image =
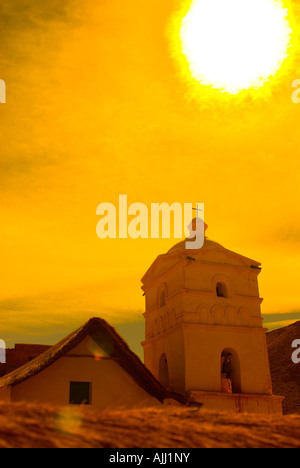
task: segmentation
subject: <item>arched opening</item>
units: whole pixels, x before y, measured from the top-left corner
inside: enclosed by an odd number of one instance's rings
[[[166,305],[166,296],[165,291],[164,289],[161,293],[160,298],[160,307],[162,307]]]
[[[228,296],[228,292],[227,287],[224,283],[220,282],[219,281],[216,285],[216,293],[218,297],[222,297],[227,298]]]
[[[221,356],[221,391],[225,393],[241,393],[241,382],[240,365],[238,355],[233,349],[227,348],[222,351]]]
[[[164,387],[168,388],[169,386],[169,374],[167,358],[165,353],[161,355],[159,363],[159,381]]]

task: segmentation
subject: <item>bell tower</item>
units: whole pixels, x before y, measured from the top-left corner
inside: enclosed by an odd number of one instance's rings
[[[282,413],[282,397],[273,397],[266,339],[266,330],[263,326],[260,305],[262,300],[259,296],[258,282],[257,278],[261,270],[260,263],[238,254],[207,238],[205,233],[205,240],[201,249],[187,250],[185,241],[178,243],[166,253],[158,256],[142,279],[146,302],[145,321],[144,361],[146,366],[161,383],[171,390],[202,403],[206,408],[247,412]]]

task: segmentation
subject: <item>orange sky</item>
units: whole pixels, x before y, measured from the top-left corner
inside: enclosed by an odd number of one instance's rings
[[[252,96],[221,98],[217,92],[208,99],[199,86],[198,96],[182,75],[172,53],[166,28],[180,1],[90,0],[2,0],[0,24],[1,37],[0,78],[7,82],[7,104],[0,105],[1,248],[0,337],[8,342],[54,342],[93,316],[101,316],[114,325],[121,324],[123,335],[134,341],[128,323],[140,321],[144,303],[139,280],[158,254],[165,252],[176,240],[101,240],[96,237],[96,206],[102,202],[117,203],[119,194],[127,194],[129,203],[142,202],[149,206],[155,202],[205,202],[208,236],[230,249],[262,262],[263,270],[260,276],[260,293],[264,299],[262,310],[265,320],[272,327],[300,318],[300,289],[298,285],[300,256],[300,179],[299,138],[300,106],[292,102],[292,82],[300,77],[299,55],[295,53],[288,72],[256,99]],[[299,1],[291,3],[295,41],[300,29]]]

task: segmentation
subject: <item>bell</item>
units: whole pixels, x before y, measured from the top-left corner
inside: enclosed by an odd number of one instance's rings
[[[222,369],[222,373],[226,374],[226,378],[230,378],[233,371],[229,355],[226,355],[223,364]]]

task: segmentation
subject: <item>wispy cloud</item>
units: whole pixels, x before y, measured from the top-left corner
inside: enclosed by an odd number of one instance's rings
[[[267,314],[263,315],[264,320],[263,325],[270,331],[287,326],[299,320],[300,320],[300,311],[293,311],[289,312],[284,312],[279,313]]]
[[[103,318],[113,325],[118,324],[121,326],[126,322],[132,323],[140,321],[142,316],[142,311],[132,310],[129,308],[117,308],[106,303],[101,296],[101,287],[99,284],[98,288],[94,286],[87,288],[81,288],[36,296],[21,297],[8,299],[0,301],[0,335],[9,345],[19,341],[46,343],[52,344],[81,325],[91,317],[96,316]]]

